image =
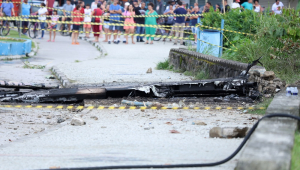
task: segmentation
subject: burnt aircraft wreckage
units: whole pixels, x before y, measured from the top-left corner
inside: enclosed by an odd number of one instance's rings
[[[109,97],[143,96],[148,97],[165,98],[177,96],[208,96],[206,95],[215,96],[217,95],[222,96],[232,94],[249,97],[253,99],[258,98],[260,94],[257,90],[257,83],[253,82],[248,82],[249,75],[248,73],[251,67],[259,63],[260,58],[248,65],[247,69],[243,71],[239,76],[231,78],[225,78],[191,81],[190,81],[159,83],[154,83],[143,85],[116,86],[79,88],[67,88],[49,87],[41,85],[10,84],[4,82],[0,82],[0,87],[5,89],[10,88],[15,89],[12,91],[8,91],[0,90],[0,101],[5,102],[15,102],[38,103],[61,102],[80,102],[86,99],[105,99]]]

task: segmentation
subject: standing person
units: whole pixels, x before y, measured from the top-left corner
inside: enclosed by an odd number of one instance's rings
[[[121,13],[122,15],[121,7],[122,6],[118,5],[118,0],[114,0],[114,3],[110,5],[110,24],[119,24],[120,19]],[[117,43],[118,45],[119,41],[117,41],[117,34],[120,29],[121,29],[120,26],[114,25],[110,25],[109,27],[110,33],[115,33],[114,38],[113,40],[116,45]],[[111,38],[108,42],[110,45],[110,43]]]
[[[145,11],[147,11],[147,10],[145,2],[142,2],[141,5],[141,9]]]
[[[216,4],[215,7],[216,7],[215,10],[217,12],[221,12],[221,8],[219,4]]]
[[[2,3],[0,9],[0,17],[10,17],[11,15],[11,13],[13,13],[13,17],[14,15],[15,17],[14,6],[12,2],[8,2],[6,3]],[[1,23],[2,25],[2,20]]]
[[[166,28],[170,29],[170,28],[172,29],[171,25],[172,26],[173,26],[175,21],[174,20],[174,16],[169,16],[171,17],[167,17],[165,20],[165,25],[169,27]],[[173,15],[173,10],[174,12],[173,7],[173,6],[171,3],[168,8],[168,9],[165,10],[163,15]],[[169,30],[165,30],[167,34],[169,31]],[[164,41],[167,39],[165,38],[162,40]],[[170,41],[172,41],[171,38]]]
[[[142,11],[141,6],[140,8],[137,0],[134,0],[133,5],[134,3],[134,7],[135,15],[139,16],[141,15],[145,15],[145,12],[147,11]],[[145,18],[143,17],[135,17],[134,20],[135,23],[138,24],[144,24],[145,22]],[[142,26],[137,26],[136,29],[136,34],[144,34],[144,32],[145,28]],[[144,42],[143,40],[143,36],[136,36],[136,41],[139,42]]]
[[[258,13],[262,13],[263,9],[262,8],[258,2],[258,0],[254,0],[254,11]]]
[[[226,11],[226,13],[230,11],[230,7],[227,2],[227,0],[224,0],[223,8],[222,9],[222,13],[225,13]],[[225,9],[224,7],[225,5]]]
[[[118,4],[121,6],[122,15],[126,10],[127,12],[127,9],[130,4],[131,3],[127,2],[124,4],[124,9],[121,5],[119,0]],[[119,43],[120,41],[121,32],[124,32],[125,34],[125,30],[124,27],[120,26],[120,30],[118,32],[119,35],[118,36],[117,42]],[[124,43],[128,42],[126,40],[126,35],[123,35],[123,43]],[[120,23],[124,23],[125,21],[125,20],[122,16],[120,19]]]
[[[233,9],[240,8],[241,7],[239,3],[241,1],[239,0],[234,0],[234,2],[232,4],[231,8]]]
[[[282,14],[282,10],[284,6],[282,2],[279,0],[275,0],[275,2],[272,6],[272,11],[275,15],[277,14],[281,15],[279,14]]]
[[[95,18],[95,23],[100,23],[100,18],[98,17],[102,15],[101,5],[99,4],[97,4],[97,8],[92,11],[92,16],[97,18]],[[99,42],[100,29],[99,25],[93,25],[93,30],[95,39],[94,42]]]
[[[174,45],[177,45],[177,43],[179,36],[182,38],[183,38],[183,35],[185,23],[185,17],[176,17],[175,23],[174,27],[175,25],[174,31],[176,32],[175,35],[176,38],[174,42]],[[183,6],[182,7],[182,3],[183,2],[179,1],[177,6],[173,13],[175,14],[179,14],[183,15],[188,13],[187,12]],[[181,39],[180,42],[181,45],[183,45],[183,39]]]
[[[107,24],[111,23],[109,21],[109,17],[106,18],[106,17],[104,19],[104,24],[103,26],[105,34],[105,40],[102,42],[108,42],[108,38],[109,40],[111,36],[112,35],[107,33],[109,33],[109,25]],[[109,5],[107,5],[105,10],[104,11],[103,17],[104,16],[109,16],[110,16],[109,9]]]
[[[195,42],[194,42],[196,45],[197,39],[198,28],[194,26],[197,24],[199,16],[192,16],[190,17],[191,21],[191,26],[193,26],[192,29],[193,35],[194,33],[194,38]],[[199,12],[199,7],[197,6],[195,7],[194,8],[194,12],[190,13],[193,14],[201,14],[200,10]]]
[[[126,16],[135,16],[135,12],[133,11],[133,7],[132,5],[128,5],[126,11],[121,15]],[[125,32],[127,34],[134,34],[134,26],[124,26]],[[125,20],[124,24],[134,24],[134,18],[132,17],[127,17],[129,18],[125,18]],[[134,35],[132,35],[132,44],[135,44],[134,39]],[[126,44],[128,44],[128,35],[126,35]]]
[[[95,0],[95,1],[91,3],[91,9],[93,12],[96,8],[97,10],[97,5],[99,2],[99,0]]]
[[[77,39],[78,41],[79,31],[80,24],[76,23],[77,24],[73,24],[72,42],[72,45],[79,45],[79,41],[78,43]],[[80,11],[81,9],[81,5],[78,4],[75,8],[76,9],[72,16],[73,16],[73,22],[81,22],[81,17],[82,15]]]
[[[85,33],[85,38],[90,38],[89,35],[90,35],[91,27],[91,21],[92,9],[91,11],[90,6],[88,3],[86,6],[86,9],[84,9],[84,16],[85,14],[84,20],[84,24],[85,22],[84,26],[86,34]]]
[[[205,5],[203,10],[202,13],[208,13],[209,12],[212,5],[211,2],[207,2],[206,5]]]
[[[71,16],[71,13],[73,9],[73,5],[71,4],[71,0],[67,0],[66,2],[67,3],[63,5],[63,12],[64,18],[63,16],[62,21],[70,21],[73,19],[69,16]],[[68,31],[70,31],[70,24],[68,24]]]
[[[162,1],[161,0],[157,0],[156,13],[157,11],[158,15],[162,15],[164,11],[164,6]]]
[[[28,4],[28,0],[24,0],[24,4],[23,2],[22,5],[19,7],[22,8],[22,16],[26,16],[28,17],[23,17],[21,18],[27,19],[29,18],[28,15],[32,14],[31,13],[31,7],[29,3]],[[29,22],[27,21],[22,21],[23,33],[28,29],[28,26]],[[23,34],[26,35],[26,34],[27,33]]]
[[[48,14],[47,8],[46,8],[44,3],[41,3],[41,7],[36,13],[36,14],[41,15],[43,16],[38,17],[39,20],[44,21],[46,20],[46,16],[44,16]],[[44,22],[40,22],[41,30],[42,30],[42,34],[40,38],[38,39],[43,39],[45,30],[45,27],[46,23]]]
[[[48,11],[48,15],[52,15],[53,8],[54,2],[56,0],[44,0],[44,2]]]
[[[52,23],[48,23],[49,34],[49,38],[48,42],[51,42],[52,33],[53,33],[53,37],[52,42],[55,42],[56,33],[57,23],[58,19],[59,21],[59,15],[57,15],[57,11],[53,11],[52,13],[53,15],[51,17],[51,21],[53,21]]]
[[[253,10],[253,6],[252,2],[254,2],[252,0],[248,0],[248,2],[244,2],[241,6],[242,6],[242,8],[246,10],[246,9],[249,10]]]
[[[146,15],[158,15],[156,11],[154,9],[154,4],[150,2],[148,5],[148,10],[146,11]],[[156,17],[146,17],[145,20],[145,24],[148,25],[157,25],[156,19],[158,18]],[[157,28],[150,27],[146,27],[145,30],[146,30],[146,34],[149,35],[155,35],[156,29]],[[145,44],[149,44],[148,41],[150,38],[151,40],[150,44],[153,44],[153,41],[154,37],[151,37],[151,38],[147,36],[147,42],[146,40]]]

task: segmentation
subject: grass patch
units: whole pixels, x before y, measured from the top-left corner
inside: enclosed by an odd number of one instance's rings
[[[1,39],[0,37],[0,42],[24,42],[24,40],[20,40],[8,39]]]
[[[169,70],[170,68],[169,61],[167,58],[165,61],[161,62],[158,63],[156,67],[157,70]]]
[[[25,35],[21,33],[21,35],[19,38],[19,33],[18,32],[14,30],[10,30],[9,35],[5,37],[18,38],[30,39],[32,38],[30,38]],[[32,48],[35,48],[35,44],[32,40]]]
[[[47,66],[45,65],[35,65],[31,64],[27,61],[26,61],[22,63],[24,63],[24,64],[23,68],[28,69],[43,69]]]
[[[274,98],[262,98],[263,101],[258,105],[257,104],[258,109],[259,107],[263,107],[266,109],[251,110],[249,110],[249,113],[252,114],[264,115],[268,106],[269,106],[273,99]]]
[[[81,62],[79,60],[75,60],[76,63]]]
[[[194,76],[194,74],[193,73],[189,71],[185,71],[184,74],[186,76]]]
[[[292,152],[292,159],[291,170],[299,170],[300,168],[300,160],[299,162],[300,158],[300,133],[298,132],[296,132],[294,142],[294,146]]]
[[[209,79],[209,74],[207,72],[203,71],[202,71],[198,73],[197,73],[195,77],[196,80]]]

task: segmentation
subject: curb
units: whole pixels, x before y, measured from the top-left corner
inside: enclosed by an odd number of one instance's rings
[[[81,36],[79,36],[79,39],[87,41],[89,43],[97,48],[100,52],[101,53],[101,57],[108,55],[107,54],[107,52],[103,46],[98,42],[98,43],[92,41],[94,40],[90,40],[85,38]]]
[[[24,55],[17,55],[9,56],[5,56],[5,58],[0,58],[0,60],[10,60],[21,59],[25,57],[31,57],[35,56],[38,50],[38,45],[35,41],[31,39],[34,44],[35,44],[35,48],[32,49],[31,52]]]
[[[52,73],[59,81],[63,87],[67,88],[72,86],[72,84],[63,72],[59,71],[59,69],[55,66],[53,66],[50,70]]]

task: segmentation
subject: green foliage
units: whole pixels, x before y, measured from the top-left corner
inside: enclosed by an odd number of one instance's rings
[[[161,62],[158,63],[156,67],[157,70],[166,70],[170,69],[169,65],[169,61],[167,58],[165,61]]]
[[[254,36],[241,34],[224,31],[224,37],[223,41],[224,47],[230,48],[232,50],[224,50],[223,54],[223,58],[248,63],[262,56],[263,56],[262,62],[267,70],[273,70],[277,76],[289,83],[300,79],[299,71],[300,73],[300,24],[299,11],[292,9],[287,9],[283,9],[283,15],[261,14],[246,10],[242,12],[238,10],[232,10],[224,15],[217,12],[206,13],[202,21],[203,25],[220,28],[221,19],[225,19],[225,24],[224,28],[227,30],[249,33],[256,35]]]
[[[292,152],[292,159],[291,170],[299,170],[300,168],[300,160],[299,162],[300,158],[300,133],[298,132],[296,132],[294,142],[294,146]]]
[[[198,73],[197,73],[195,77],[196,81],[197,80],[209,79],[209,75],[206,71],[202,71]]]
[[[251,110],[249,112],[250,114],[254,114],[263,115],[265,114],[266,110],[270,104],[272,102],[273,98],[262,98],[262,99],[261,103],[256,107],[263,107],[266,109]]]

